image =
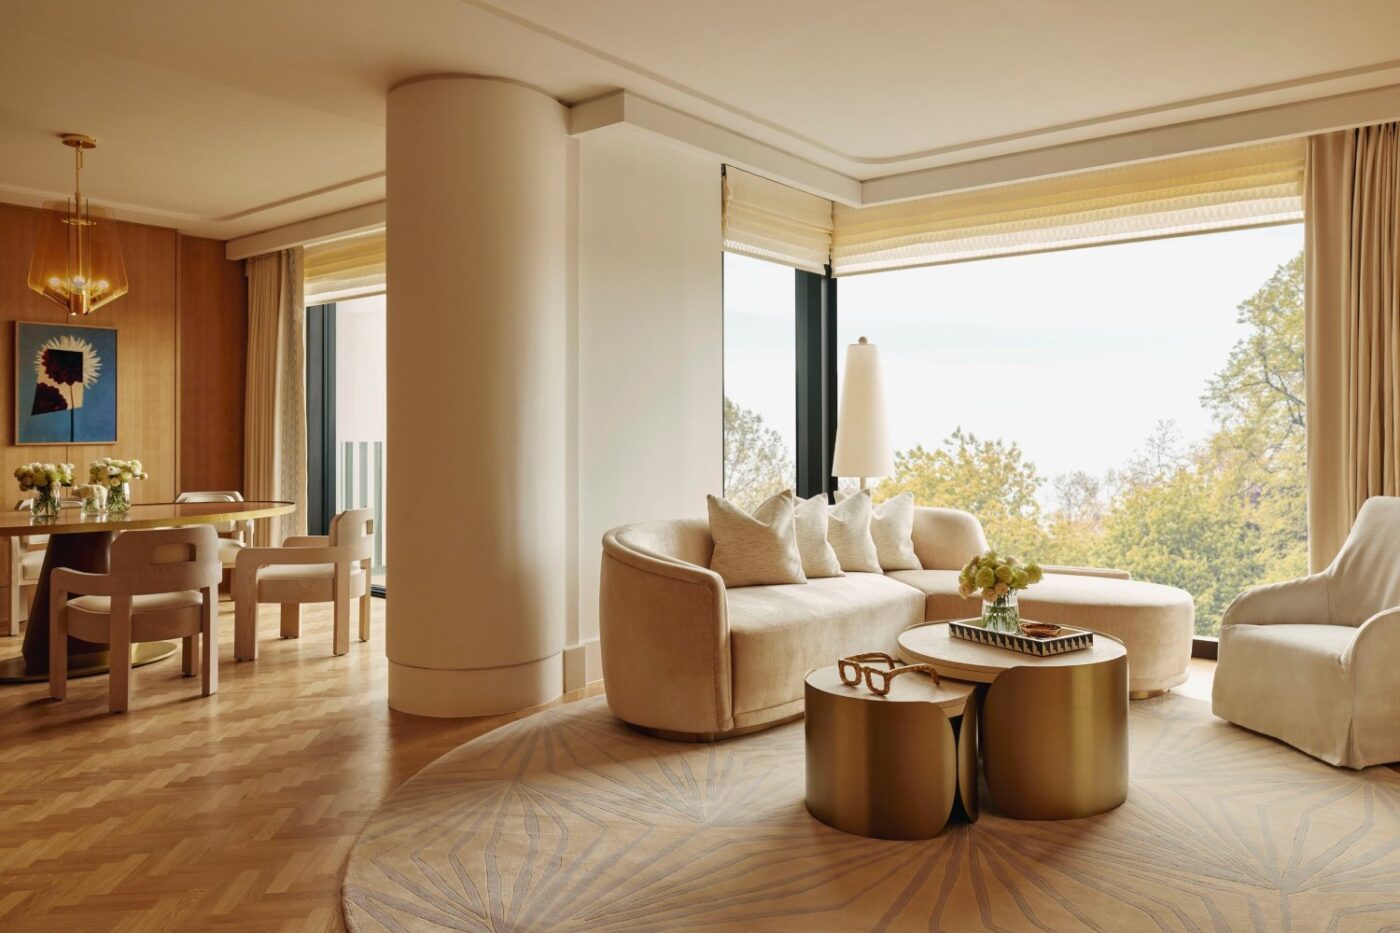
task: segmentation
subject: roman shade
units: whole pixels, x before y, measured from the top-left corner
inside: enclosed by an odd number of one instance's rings
[[[877,206],[854,208],[836,204],[833,211],[832,272],[837,276],[993,257],[1282,223],[1301,220],[1305,143],[1299,139],[1185,156]]]
[[[305,301],[308,306],[382,293],[386,285],[386,232],[379,229],[306,246],[304,250],[305,282]]]
[[[726,165],[723,180],[723,247],[726,251],[738,253],[822,274],[829,261],[832,242],[832,202],[808,193]]]

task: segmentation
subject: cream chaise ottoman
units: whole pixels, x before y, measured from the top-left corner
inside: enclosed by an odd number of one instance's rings
[[[1028,619],[1091,629],[1122,641],[1128,652],[1130,696],[1137,699],[1155,695],[1187,681],[1194,631],[1194,603],[1190,594],[1177,588],[1132,580],[1127,572],[1092,568],[1049,567],[1042,581],[1023,591],[1019,600],[1021,616]],[[958,594],[958,569],[973,555],[985,551],[988,545],[980,522],[968,513],[949,509],[917,508],[913,533],[915,551],[926,570],[893,571],[887,575],[924,592],[926,621],[945,621],[979,615],[981,601],[964,599]]]

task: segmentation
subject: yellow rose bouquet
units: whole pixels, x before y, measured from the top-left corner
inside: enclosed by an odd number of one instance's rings
[[[62,486],[72,486],[74,465],[65,463],[47,463],[33,462],[17,468],[14,473],[22,492],[33,492],[31,508],[34,517],[55,517],[59,512]]]
[[[1019,624],[1017,593],[1042,579],[1043,571],[1034,561],[1023,564],[1014,557],[998,555],[996,551],[990,550],[984,554],[975,556],[962,568],[959,577],[959,592],[965,599],[980,595],[983,601],[982,623],[984,627],[1000,631],[1016,632]]]

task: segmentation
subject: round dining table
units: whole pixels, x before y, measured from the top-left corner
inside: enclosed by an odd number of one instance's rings
[[[109,552],[113,540],[120,531],[204,524],[217,524],[277,516],[294,512],[294,503],[279,501],[136,503],[127,512],[85,516],[76,508],[63,508],[56,517],[33,517],[28,510],[0,511],[0,537],[48,535],[49,539],[23,639],[22,656],[0,660],[0,683],[31,682],[48,679],[50,578],[54,568],[66,568],[89,573],[106,573],[109,568]],[[105,673],[109,668],[106,646],[70,637],[68,645],[69,677]],[[173,642],[156,642],[133,645],[133,667],[171,656],[178,646]]]

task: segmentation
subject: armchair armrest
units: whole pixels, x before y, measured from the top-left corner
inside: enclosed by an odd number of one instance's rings
[[[599,599],[600,643],[609,705],[620,719],[644,727],[686,733],[716,733],[733,729],[729,635],[725,587],[720,577],[709,569],[623,544],[614,531],[604,536]]]
[[[340,562],[352,559],[348,548],[331,546],[324,544],[306,544],[298,546],[270,547],[246,547],[238,552],[235,563],[235,573],[251,577],[259,568],[272,565],[314,565]]]
[[[54,595],[61,593],[80,595],[113,596],[115,588],[111,574],[97,574],[61,567],[52,569],[50,576],[50,592]],[[58,599],[52,602],[57,605]]]
[[[1113,568],[1106,568],[1084,567],[1065,565],[1042,565],[1042,571],[1046,573],[1107,578],[1126,580],[1132,580],[1131,572]]]
[[[306,535],[304,536],[290,536],[286,538],[282,546],[283,548],[302,547],[330,546],[330,539],[328,535]]]
[[[1357,632],[1351,643],[1342,655],[1342,664],[1351,667],[1362,664],[1376,666],[1392,679],[1396,670],[1400,670],[1400,606],[1377,613],[1357,628]]]
[[[1328,576],[1323,572],[1302,578],[1256,587],[1241,593],[1226,609],[1221,622],[1221,633],[1230,626],[1241,624],[1331,624],[1328,594]]]

